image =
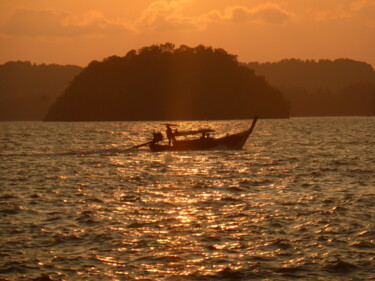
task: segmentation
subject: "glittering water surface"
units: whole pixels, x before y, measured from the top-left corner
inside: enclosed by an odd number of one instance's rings
[[[126,148],[148,141],[150,132],[164,127],[155,122],[63,123],[21,122],[0,123],[0,280],[31,280],[45,274],[54,280],[286,280],[293,279],[316,280],[374,280],[375,274],[375,118],[359,118],[298,118],[286,120],[259,120],[253,134],[242,151],[169,152],[153,153],[144,148],[130,151]],[[220,132],[234,132],[250,126],[251,120],[218,122],[178,122],[182,128],[210,126]]]

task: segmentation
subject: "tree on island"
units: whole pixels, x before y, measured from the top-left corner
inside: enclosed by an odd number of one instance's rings
[[[93,61],[74,79],[66,90],[51,107],[45,118],[46,121],[89,121],[142,120],[192,120],[247,119],[258,113],[261,117],[276,118],[282,118],[289,117],[289,104],[284,98],[281,92],[271,87],[263,77],[255,75],[254,71],[245,66],[239,64],[236,56],[229,54],[224,49],[215,49],[201,45],[193,48],[183,45],[178,48],[170,43],[159,45],[153,45],[137,50],[131,50],[123,57],[114,56],[106,58],[101,62]]]

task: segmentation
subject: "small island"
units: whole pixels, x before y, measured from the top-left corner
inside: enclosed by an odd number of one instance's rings
[[[317,61],[313,60],[287,59],[276,62],[270,62],[262,63],[256,62],[248,63],[247,66],[255,71],[256,74],[264,76],[271,85],[281,90],[285,97],[290,103],[291,108],[290,113],[292,117],[317,116],[375,116],[375,72],[372,66],[365,62],[356,61],[351,59],[344,59],[342,58],[333,60],[321,59]]]
[[[69,84],[69,83],[78,73],[82,71],[81,67],[73,65],[41,64],[32,63],[28,61],[10,61],[0,66],[0,121],[39,121],[43,119],[49,108],[54,102],[58,96],[62,94]]]
[[[50,108],[44,119],[46,121],[130,121],[153,120],[207,120],[248,119],[257,114],[264,118],[289,118],[289,104],[280,91],[270,86],[264,77],[255,75],[254,71],[239,63],[236,56],[228,53],[222,49],[216,49],[201,45],[193,48],[183,45],[177,48],[171,43],[149,46],[138,50],[131,50],[124,57],[114,56],[109,57],[100,62],[94,60],[73,80],[65,91]]]

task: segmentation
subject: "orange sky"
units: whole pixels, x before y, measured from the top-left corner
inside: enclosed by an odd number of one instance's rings
[[[268,1],[254,0],[181,0],[168,1],[146,0],[63,0],[0,0],[0,63],[12,60],[26,60],[36,63],[50,63],[87,65],[91,60],[99,60],[112,55],[124,55],[131,49],[136,49],[152,44],[171,42],[177,45],[183,44],[193,47],[200,44],[224,49],[233,54],[238,55],[240,61],[274,61],[286,58],[315,59],[350,58],[371,63],[375,68],[375,0],[272,0]]]

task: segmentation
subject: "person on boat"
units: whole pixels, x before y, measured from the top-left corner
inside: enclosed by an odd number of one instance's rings
[[[163,140],[163,136],[162,133],[158,132],[154,132],[153,135],[153,140],[150,142],[153,144],[155,144]]]
[[[166,135],[168,139],[168,142],[169,146],[171,145],[172,141],[173,139],[174,141],[174,138],[172,130],[169,124],[167,124]]]

